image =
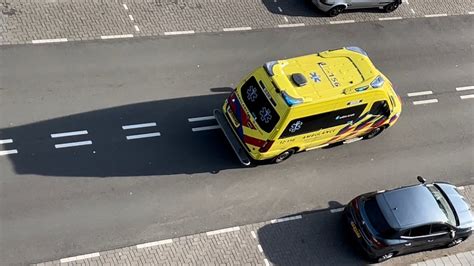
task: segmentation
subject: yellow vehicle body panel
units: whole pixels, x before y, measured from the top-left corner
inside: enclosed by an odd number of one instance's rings
[[[289,149],[301,151],[315,148],[362,136],[379,127],[387,128],[396,122],[401,112],[401,101],[394,91],[391,83],[372,63],[367,54],[342,48],[337,50],[333,50],[272,62],[256,69],[241,81],[223,105],[222,110],[233,131],[250,157],[256,160],[271,159]]]

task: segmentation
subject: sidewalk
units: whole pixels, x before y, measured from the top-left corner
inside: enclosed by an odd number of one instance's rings
[[[234,227],[171,239],[161,240],[118,249],[65,258],[38,265],[166,265],[349,265],[366,265],[367,263],[362,256],[352,245],[342,228],[342,207],[332,209],[301,213],[292,216],[264,222]],[[474,236],[456,247],[423,252],[394,258],[384,263],[384,265],[474,265]],[[462,187],[461,191],[472,204],[474,200],[474,185]]]
[[[40,44],[44,43],[142,37],[149,36],[163,36],[213,32],[239,31],[286,28],[306,26],[340,24],[369,21],[381,21],[378,23],[392,23],[389,21],[416,18],[474,14],[471,1],[461,0],[403,0],[403,4],[391,14],[377,11],[359,12],[346,12],[334,18],[329,18],[301,0],[111,0],[4,0],[0,2],[0,45],[29,44]]]

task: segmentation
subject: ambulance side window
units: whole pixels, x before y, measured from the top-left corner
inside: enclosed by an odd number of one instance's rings
[[[369,112],[369,114],[376,115],[382,115],[388,117],[390,116],[390,111],[388,103],[385,101],[376,101],[378,102],[374,102]]]
[[[351,123],[357,119],[361,114],[367,105],[363,104],[357,106],[336,110],[324,113],[317,114],[292,120],[287,126],[280,138],[284,138],[291,137],[316,131],[346,124]]]

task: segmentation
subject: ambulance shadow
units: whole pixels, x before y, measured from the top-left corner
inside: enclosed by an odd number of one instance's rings
[[[361,252],[356,246],[343,219],[342,212],[330,213],[328,209],[308,212],[298,213],[291,216],[291,218],[301,214],[302,219],[297,219],[276,223],[267,224],[258,230],[258,239],[260,244],[267,259],[275,265],[366,265],[368,264]],[[333,201],[329,203],[330,209],[340,208],[344,205]]]
[[[269,11],[274,14],[286,16],[314,17],[328,17],[324,13],[317,9],[311,2],[311,0],[293,0],[279,1],[275,2],[274,0],[261,0],[267,9]]]
[[[192,128],[217,125],[215,119],[193,122],[189,122],[187,118],[211,116],[213,108],[219,108],[228,94],[219,94],[153,101],[133,104],[82,113],[14,127],[0,129],[0,139],[13,139],[13,143],[3,144],[3,150],[17,149],[19,154],[12,154],[8,156],[17,174],[31,174],[49,176],[67,176],[98,177],[188,174],[209,172],[216,173],[221,170],[241,167],[231,148],[219,128],[215,129],[193,132]],[[91,141],[92,145],[56,149],[54,145],[80,141]],[[87,130],[88,134],[76,136],[53,138],[49,134],[63,132],[79,131]],[[126,136],[160,132],[158,137],[128,140]],[[156,126],[123,130],[122,126],[156,122]]]

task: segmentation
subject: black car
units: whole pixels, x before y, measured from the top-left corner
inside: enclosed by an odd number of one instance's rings
[[[349,202],[344,211],[349,228],[356,239],[370,259],[379,262],[384,261],[396,255],[443,247],[449,247],[459,244],[471,235],[474,222],[470,209],[470,205],[458,191],[455,186],[447,183],[434,183],[426,184],[422,177],[417,177],[421,184],[385,191],[372,192],[361,195]]]

